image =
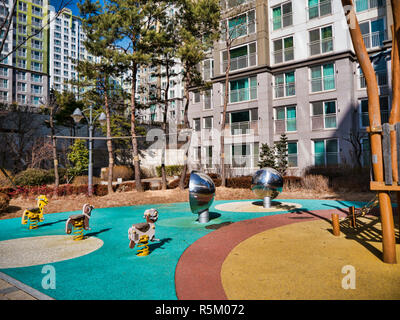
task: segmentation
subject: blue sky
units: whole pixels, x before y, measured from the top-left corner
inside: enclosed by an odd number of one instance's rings
[[[50,0],[50,4],[55,7],[56,10],[60,8],[61,3],[65,3],[63,4],[70,2],[70,4],[66,7],[72,10],[73,14],[79,16],[79,10],[77,6],[78,0]]]

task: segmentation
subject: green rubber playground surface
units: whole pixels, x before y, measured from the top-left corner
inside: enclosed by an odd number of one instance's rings
[[[215,230],[219,224],[236,222],[259,217],[284,213],[289,211],[269,212],[229,212],[217,210],[215,206],[228,202],[251,201],[255,200],[235,200],[233,201],[215,201],[210,209],[210,221],[206,224],[199,224],[196,220],[197,216],[190,212],[189,202],[94,209],[90,221],[91,230],[85,231],[86,240],[76,242],[83,242],[94,238],[100,240],[94,248],[71,258],[67,255],[65,260],[47,261],[44,256],[41,264],[0,269],[4,273],[55,299],[64,300],[101,300],[105,299],[157,300],[177,300],[175,289],[175,269],[182,252],[197,240]],[[32,243],[30,254],[35,256],[46,255],[44,249],[35,245],[35,237],[65,236],[65,224],[69,215],[81,212],[76,211],[44,215],[45,219],[36,230],[29,230],[26,225],[21,225],[20,218],[0,220],[0,266],[4,265],[1,260],[6,258],[4,249],[11,240],[23,240]],[[155,207],[159,212],[159,218],[156,224],[156,237],[161,241],[149,243],[150,255],[143,257],[136,256],[136,248],[129,249],[128,230],[132,224],[144,222],[143,216],[144,210]],[[346,208],[353,205],[360,207],[365,203],[359,202],[328,200],[280,200],[278,201],[293,202],[301,205],[301,211],[307,211]],[[55,289],[45,289],[42,284],[48,264],[55,268]],[[14,250],[16,256],[19,250],[17,246]]]

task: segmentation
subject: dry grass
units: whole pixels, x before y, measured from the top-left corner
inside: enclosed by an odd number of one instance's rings
[[[123,192],[118,192],[113,194],[100,197],[95,196],[90,198],[84,195],[74,195],[63,197],[55,197],[49,198],[49,203],[45,208],[45,213],[51,213],[81,210],[83,204],[88,203],[93,205],[97,208],[125,206],[166,203],[183,202],[188,201],[188,190],[181,190],[177,187],[176,189],[153,191],[147,191],[140,193],[135,191]],[[348,193],[350,192],[339,193],[307,190],[283,191],[278,198],[285,199],[327,199],[348,200],[367,201],[371,200],[374,194],[369,192],[363,193]],[[0,219],[4,219],[17,217],[21,217],[23,212],[26,208],[36,206],[36,202],[34,197],[26,199],[21,197],[11,199],[8,209],[0,213]],[[251,190],[247,189],[237,189],[217,187],[215,200],[255,199],[255,196]]]

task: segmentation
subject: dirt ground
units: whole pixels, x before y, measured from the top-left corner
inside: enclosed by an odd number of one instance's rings
[[[52,213],[81,210],[84,203],[89,203],[93,205],[97,208],[138,205],[149,204],[183,202],[188,201],[188,189],[182,190],[178,188],[166,190],[148,191],[141,193],[135,191],[121,192],[117,192],[113,194],[100,197],[94,196],[90,198],[84,195],[74,195],[62,197],[53,197],[49,198],[49,203],[44,210],[45,214]],[[351,193],[347,192],[343,193],[316,192],[310,191],[294,191],[292,192],[282,192],[277,199],[322,199],[364,201],[368,201],[372,199],[373,193]],[[23,212],[26,208],[35,207],[36,203],[35,197],[27,198],[18,197],[11,199],[8,209],[0,213],[0,219],[6,219],[10,218],[21,217]],[[248,189],[235,189],[231,188],[217,187],[215,199],[218,200],[254,199],[256,198],[252,191]]]

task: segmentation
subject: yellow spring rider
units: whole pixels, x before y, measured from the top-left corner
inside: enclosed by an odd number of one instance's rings
[[[48,200],[46,196],[45,195],[41,195],[36,199],[37,201],[37,207],[27,209],[23,212],[21,224],[23,224],[24,225],[28,223],[29,227],[29,229],[34,229],[38,228],[38,223],[44,221],[43,212],[44,207],[48,204]]]

